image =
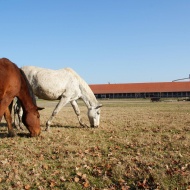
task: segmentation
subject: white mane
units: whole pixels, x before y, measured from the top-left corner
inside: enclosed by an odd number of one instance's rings
[[[91,104],[91,106],[96,106],[98,103],[94,94],[88,84],[72,69],[70,68],[66,68],[64,69],[71,73],[78,79],[81,91],[83,92],[83,95],[88,95],[90,100],[92,101]]]

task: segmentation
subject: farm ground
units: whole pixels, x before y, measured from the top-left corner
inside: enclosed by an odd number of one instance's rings
[[[50,189],[67,189],[74,190],[87,189],[96,190],[103,189],[108,190],[123,189],[190,189],[190,102],[157,102],[153,103],[148,101],[108,100],[100,101],[103,105],[101,112],[101,126],[95,129],[89,128],[81,128],[71,106],[64,107],[54,120],[50,132],[44,132],[45,124],[56,104],[55,101],[48,101],[38,100],[38,105],[46,108],[41,111],[41,117],[42,135],[36,138],[27,138],[28,130],[17,131],[18,136],[11,138],[7,138],[7,132],[6,123],[2,121],[0,129],[0,189],[37,189],[41,190]],[[79,100],[79,105],[85,122],[88,123],[86,106]]]

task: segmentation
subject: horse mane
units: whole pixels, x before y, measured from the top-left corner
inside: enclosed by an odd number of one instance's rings
[[[85,94],[88,94],[91,101],[94,101],[92,102],[97,104],[97,101],[95,96],[93,92],[89,86],[85,81],[85,80],[80,77],[73,69],[69,68],[66,68],[64,69],[71,73],[76,77],[79,82],[79,84],[81,91],[82,91],[84,92],[85,90]]]
[[[32,99],[32,102],[35,104],[33,105],[37,105],[35,96],[33,92],[32,88],[25,74],[22,70],[23,69],[19,69],[21,74],[24,78],[26,82],[29,92],[30,95]]]

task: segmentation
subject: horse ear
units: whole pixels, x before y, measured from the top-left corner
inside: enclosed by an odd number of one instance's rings
[[[37,110],[42,110],[46,108],[38,107],[37,106]]]
[[[104,105],[100,104],[94,109],[97,109],[103,106]]]

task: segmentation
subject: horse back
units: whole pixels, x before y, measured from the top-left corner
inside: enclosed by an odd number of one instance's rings
[[[1,98],[5,96],[13,97],[18,94],[19,90],[20,90],[21,84],[20,72],[17,66],[9,60],[5,58],[1,58],[3,59],[0,59],[0,93],[1,91],[0,96]]]

